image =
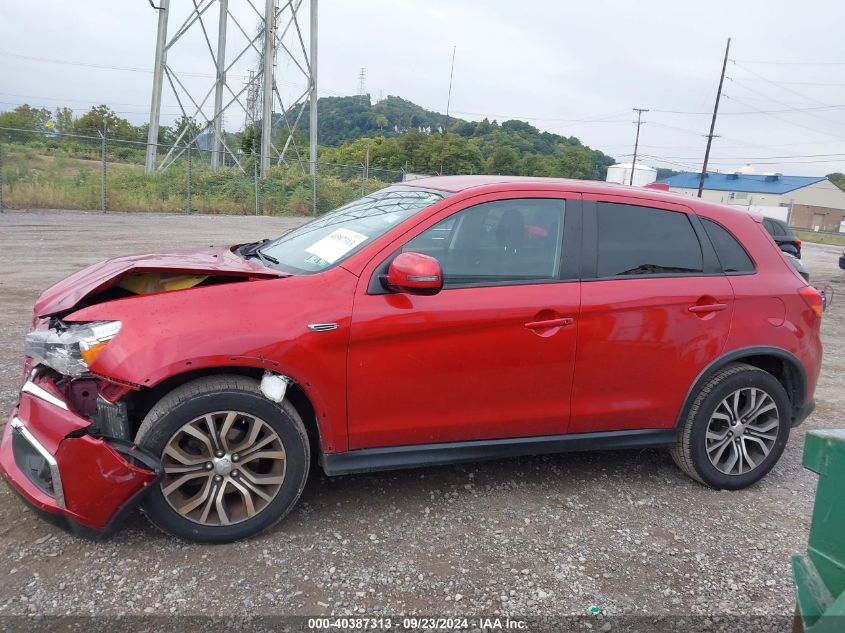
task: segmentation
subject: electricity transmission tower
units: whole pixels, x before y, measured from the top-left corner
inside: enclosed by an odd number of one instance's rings
[[[366,94],[366,75],[365,68],[361,67],[360,72],[358,79],[358,94],[362,103]]]
[[[317,32],[318,0],[264,0],[264,8],[260,10],[261,0],[196,0],[190,5],[188,14],[173,34],[168,36],[170,0],[158,0],[158,7],[150,3],[158,12],[158,26],[146,158],[146,174],[171,166],[203,133],[211,136],[211,168],[218,169],[227,154],[235,164],[243,170],[237,149],[227,145],[223,127],[224,115],[232,122],[238,109],[242,111],[246,125],[261,125],[260,169],[262,177],[266,177],[273,160],[278,164],[287,163],[290,156],[305,165],[294,135],[307,105],[310,113],[309,170],[313,176],[316,172],[317,124]],[[163,86],[165,78],[184,118],[199,123],[200,133],[191,133],[191,126],[184,126],[166,155],[158,160],[158,138]],[[175,71],[171,61],[178,58],[180,40],[199,36],[203,38],[209,54],[207,69],[193,68],[191,73]],[[241,86],[229,80],[232,68],[250,54],[257,54],[261,67]],[[259,29],[251,36],[229,8],[235,2],[250,8],[259,21]],[[277,57],[282,57],[291,74],[284,83],[296,86],[290,99],[283,99],[279,87]],[[198,90],[185,77],[211,77],[211,85]],[[310,46],[306,48],[302,22],[306,13],[310,19],[308,37]],[[236,42],[229,36],[230,24],[235,26]],[[208,24],[213,18],[212,8],[216,5],[216,25]],[[216,26],[216,39],[211,38],[212,26]],[[274,128],[281,128],[280,132],[274,141]]]

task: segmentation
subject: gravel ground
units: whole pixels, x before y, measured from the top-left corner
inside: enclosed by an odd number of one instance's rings
[[[663,451],[607,452],[528,458],[422,470],[328,478],[314,471],[297,508],[275,529],[247,542],[216,546],[186,544],[162,535],[136,513],[113,539],[98,544],[73,537],[33,516],[5,486],[0,487],[0,587],[0,614],[199,614],[224,616],[410,613],[437,614],[471,613],[537,615],[585,614],[595,604],[609,614],[692,615],[792,614],[794,602],[788,556],[805,547],[817,477],[800,466],[804,434],[810,429],[844,427],[845,323],[845,284],[837,265],[838,248],[805,244],[804,259],[816,283],[830,282],[840,295],[824,318],[825,361],[817,393],[817,411],[794,432],[779,466],[755,488],[738,492],[714,492],[684,477]],[[50,211],[0,213],[0,410],[5,415],[16,401],[23,342],[35,298],[42,289],[88,263],[128,252],[243,241],[276,235],[302,220],[287,218],[121,215]]]

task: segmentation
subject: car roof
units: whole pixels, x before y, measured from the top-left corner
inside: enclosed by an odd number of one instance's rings
[[[419,187],[455,193],[476,189],[481,193],[485,190],[503,189],[508,190],[518,190],[527,187],[536,186],[541,189],[553,189],[570,192],[604,195],[615,195],[647,201],[659,201],[682,205],[691,209],[695,212],[716,217],[731,217],[742,216],[751,217],[759,222],[763,217],[728,205],[705,201],[685,195],[645,186],[631,186],[610,182],[555,178],[493,175],[459,175],[455,176],[433,176],[406,181],[401,185]]]
[[[519,176],[493,175],[458,175],[454,176],[435,176],[416,179],[404,182],[405,185],[429,188],[456,193],[468,189],[486,185],[509,184],[540,184],[544,185],[557,184],[569,189],[588,182],[601,185],[614,185],[614,183],[593,183],[593,181],[585,181],[569,179]]]

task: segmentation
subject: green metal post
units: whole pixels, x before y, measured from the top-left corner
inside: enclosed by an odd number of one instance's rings
[[[796,597],[796,613],[795,630],[810,633],[840,633],[845,630],[845,430],[821,430],[807,433],[803,459],[804,466],[819,475],[819,480],[806,554],[792,556],[792,566]]]

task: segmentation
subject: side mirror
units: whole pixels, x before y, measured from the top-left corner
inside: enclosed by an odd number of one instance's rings
[[[434,257],[414,252],[404,252],[395,257],[389,266],[387,275],[382,277],[382,283],[389,290],[411,294],[426,295],[435,295],[442,289],[443,283],[442,272],[439,262]]]

